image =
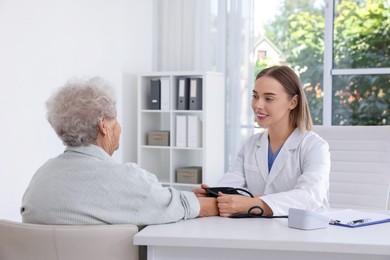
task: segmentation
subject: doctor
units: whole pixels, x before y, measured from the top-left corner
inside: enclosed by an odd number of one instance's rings
[[[220,193],[217,199],[220,216],[230,216],[236,214],[246,214],[252,206],[259,206],[264,210],[263,215],[274,216],[287,215],[289,207],[311,210],[329,207],[328,198],[330,163],[329,147],[326,141],[312,131],[312,122],[308,105],[299,77],[288,66],[274,66],[261,71],[256,77],[252,98],[252,107],[256,123],[266,130],[260,133],[251,136],[242,147],[229,170],[219,181],[216,186],[226,186],[238,188],[244,188],[255,194],[254,198],[238,195],[229,195]],[[194,192],[199,196],[207,196],[205,189],[208,185],[202,184],[200,188],[194,188]]]

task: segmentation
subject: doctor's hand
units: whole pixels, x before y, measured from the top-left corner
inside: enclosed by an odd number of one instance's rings
[[[220,212],[220,216],[224,217],[228,217],[235,214],[247,214],[249,209],[254,206],[260,206],[264,211],[263,215],[272,215],[273,213],[270,207],[259,198],[255,197],[255,198],[239,195],[230,195],[219,192],[218,195],[219,195],[217,199],[219,212]]]
[[[196,187],[192,189],[192,190],[198,198],[199,197],[207,197],[208,195],[208,194],[205,189],[206,188],[209,186],[205,184],[201,184],[201,186],[200,187]]]

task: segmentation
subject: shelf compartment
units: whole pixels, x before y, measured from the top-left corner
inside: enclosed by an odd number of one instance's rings
[[[170,151],[169,147],[165,148],[157,147],[151,147],[143,146],[141,150],[140,163],[144,169],[151,173],[155,174],[159,180],[159,181],[169,183],[171,182],[170,173],[170,159],[171,161]]]
[[[165,112],[161,113],[162,112],[158,113],[154,112],[153,113],[147,112],[142,112],[141,115],[143,118],[141,124],[141,132],[144,133],[141,140],[141,145],[147,145],[148,143],[148,134],[149,132],[158,131],[169,131],[170,133],[170,114]]]
[[[173,149],[172,152],[172,169],[173,183],[177,184],[181,184],[176,182],[176,170],[179,168],[195,166],[198,166],[203,167],[203,154],[202,149]],[[203,179],[203,168],[202,170],[202,181]],[[195,185],[197,184],[192,184]]]

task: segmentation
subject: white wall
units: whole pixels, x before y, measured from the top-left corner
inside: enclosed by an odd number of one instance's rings
[[[0,218],[20,221],[19,209],[23,194],[33,174],[47,159],[56,156],[65,149],[46,120],[44,103],[54,89],[61,85],[69,78],[75,76],[102,76],[113,84],[117,89],[119,119],[122,123],[123,130],[120,150],[115,153],[115,158],[120,161],[136,161],[136,111],[136,74],[152,70],[151,46],[152,38],[152,0],[33,0],[0,0],[0,118],[1,122],[0,133],[1,138],[0,163]]]

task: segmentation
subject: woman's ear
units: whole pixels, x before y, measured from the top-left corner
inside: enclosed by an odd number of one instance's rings
[[[104,135],[108,134],[107,133],[107,125],[108,127],[106,120],[103,118],[99,120],[99,125],[98,123],[99,131],[100,133]]]
[[[299,101],[298,100],[298,95],[294,95],[294,96],[290,101],[290,110],[292,110],[296,107],[297,107]]]

